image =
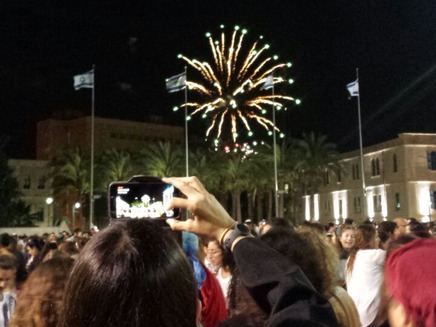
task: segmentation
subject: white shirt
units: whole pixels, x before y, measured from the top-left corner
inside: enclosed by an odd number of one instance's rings
[[[8,326],[14,310],[15,310],[15,303],[16,305],[15,299],[11,295],[7,293],[3,293],[2,297],[3,297],[2,301],[0,301],[0,327],[6,327]]]
[[[369,249],[367,250],[360,250],[357,252],[353,267],[352,274],[346,273],[346,281],[348,293],[355,303],[357,308],[362,326],[368,326],[375,318],[379,308],[380,300],[380,290],[383,279],[383,272],[386,253],[384,250],[376,249]]]
[[[226,301],[226,307],[228,307],[228,303],[227,299],[228,291],[232,275],[230,273],[229,276],[225,277],[222,276],[223,270],[222,272],[222,268],[219,268],[218,273],[217,271],[216,277],[220,285],[224,295],[224,297]]]

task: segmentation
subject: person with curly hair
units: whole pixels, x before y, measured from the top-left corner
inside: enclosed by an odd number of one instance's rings
[[[56,327],[58,322],[61,305],[65,287],[69,274],[74,262],[73,259],[66,257],[57,257],[41,263],[33,270],[24,284],[19,294],[17,301],[17,306],[11,321],[9,327]]]

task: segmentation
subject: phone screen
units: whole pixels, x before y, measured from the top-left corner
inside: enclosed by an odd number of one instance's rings
[[[169,203],[174,196],[180,196],[180,192],[172,185],[168,184],[156,179],[155,180],[135,182],[115,182],[110,184],[109,189],[109,210],[110,218],[116,218],[156,219],[179,218],[179,208],[167,209]]]

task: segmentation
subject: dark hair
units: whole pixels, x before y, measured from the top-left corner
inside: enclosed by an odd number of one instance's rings
[[[310,228],[311,229],[315,231],[320,233],[321,234],[325,235],[325,226],[317,222],[304,221],[302,225],[304,227]]]
[[[397,228],[397,224],[395,222],[391,221],[384,221],[379,224],[379,225],[377,229],[378,236],[381,243],[385,243],[390,240],[394,233],[396,228]]]
[[[27,243],[27,246],[31,248],[35,248],[39,250],[40,251],[42,250],[45,244],[44,240],[40,237],[35,235],[30,237]]]
[[[131,220],[116,222],[97,234],[89,241],[81,252],[74,266],[65,290],[64,303],[59,326],[66,327],[73,326],[116,327],[163,326],[196,326],[196,282],[188,260],[174,238],[165,230],[153,222],[131,219]]]
[[[354,220],[350,218],[346,218],[344,221],[344,224],[347,225],[352,225],[354,222]]]
[[[413,234],[418,237],[423,238],[429,238],[432,236],[431,235],[428,230],[429,229],[426,229],[425,225],[421,223],[415,219],[416,220],[411,220],[408,225],[409,225],[409,230],[411,234]]]
[[[3,233],[1,234],[0,235],[0,245],[6,248],[7,247],[10,245],[11,240],[11,236],[7,233]]]
[[[263,232],[264,228],[267,224],[271,226],[269,230],[268,231],[272,229],[278,229],[288,231],[294,231],[294,227],[291,222],[287,219],[279,217],[274,217],[266,221],[266,224],[261,227],[259,234],[261,235],[265,232]]]
[[[233,258],[233,256],[230,252],[225,250],[223,246],[219,244],[219,241],[214,239],[207,239],[206,241],[206,245],[207,247],[209,243],[215,243],[222,253],[222,266],[223,266],[231,272],[234,270],[235,266],[235,262]]]
[[[320,292],[324,291],[323,278],[323,273],[320,268],[320,263],[316,260],[317,254],[313,244],[306,240],[294,231],[288,231],[277,229],[272,229],[259,238],[271,247],[285,256],[289,260],[297,264],[301,268],[316,290]]]
[[[228,306],[229,314],[228,325],[231,326],[258,327],[264,326],[264,324],[268,317],[268,315],[255,301],[250,295],[242,282],[240,273],[237,267],[233,271],[229,286],[228,295]]]

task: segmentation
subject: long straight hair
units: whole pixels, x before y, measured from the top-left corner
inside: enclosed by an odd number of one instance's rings
[[[374,226],[370,224],[360,224],[355,230],[355,245],[351,251],[348,260],[346,270],[348,274],[351,274],[353,269],[356,256],[359,250],[369,249],[373,248],[372,243],[376,236],[376,230]]]
[[[65,327],[81,326],[108,327],[177,326],[192,327],[196,325],[196,285],[191,266],[175,239],[165,230],[154,223],[142,220],[130,220],[116,223],[100,232],[88,242],[78,258],[66,287],[60,326]]]

